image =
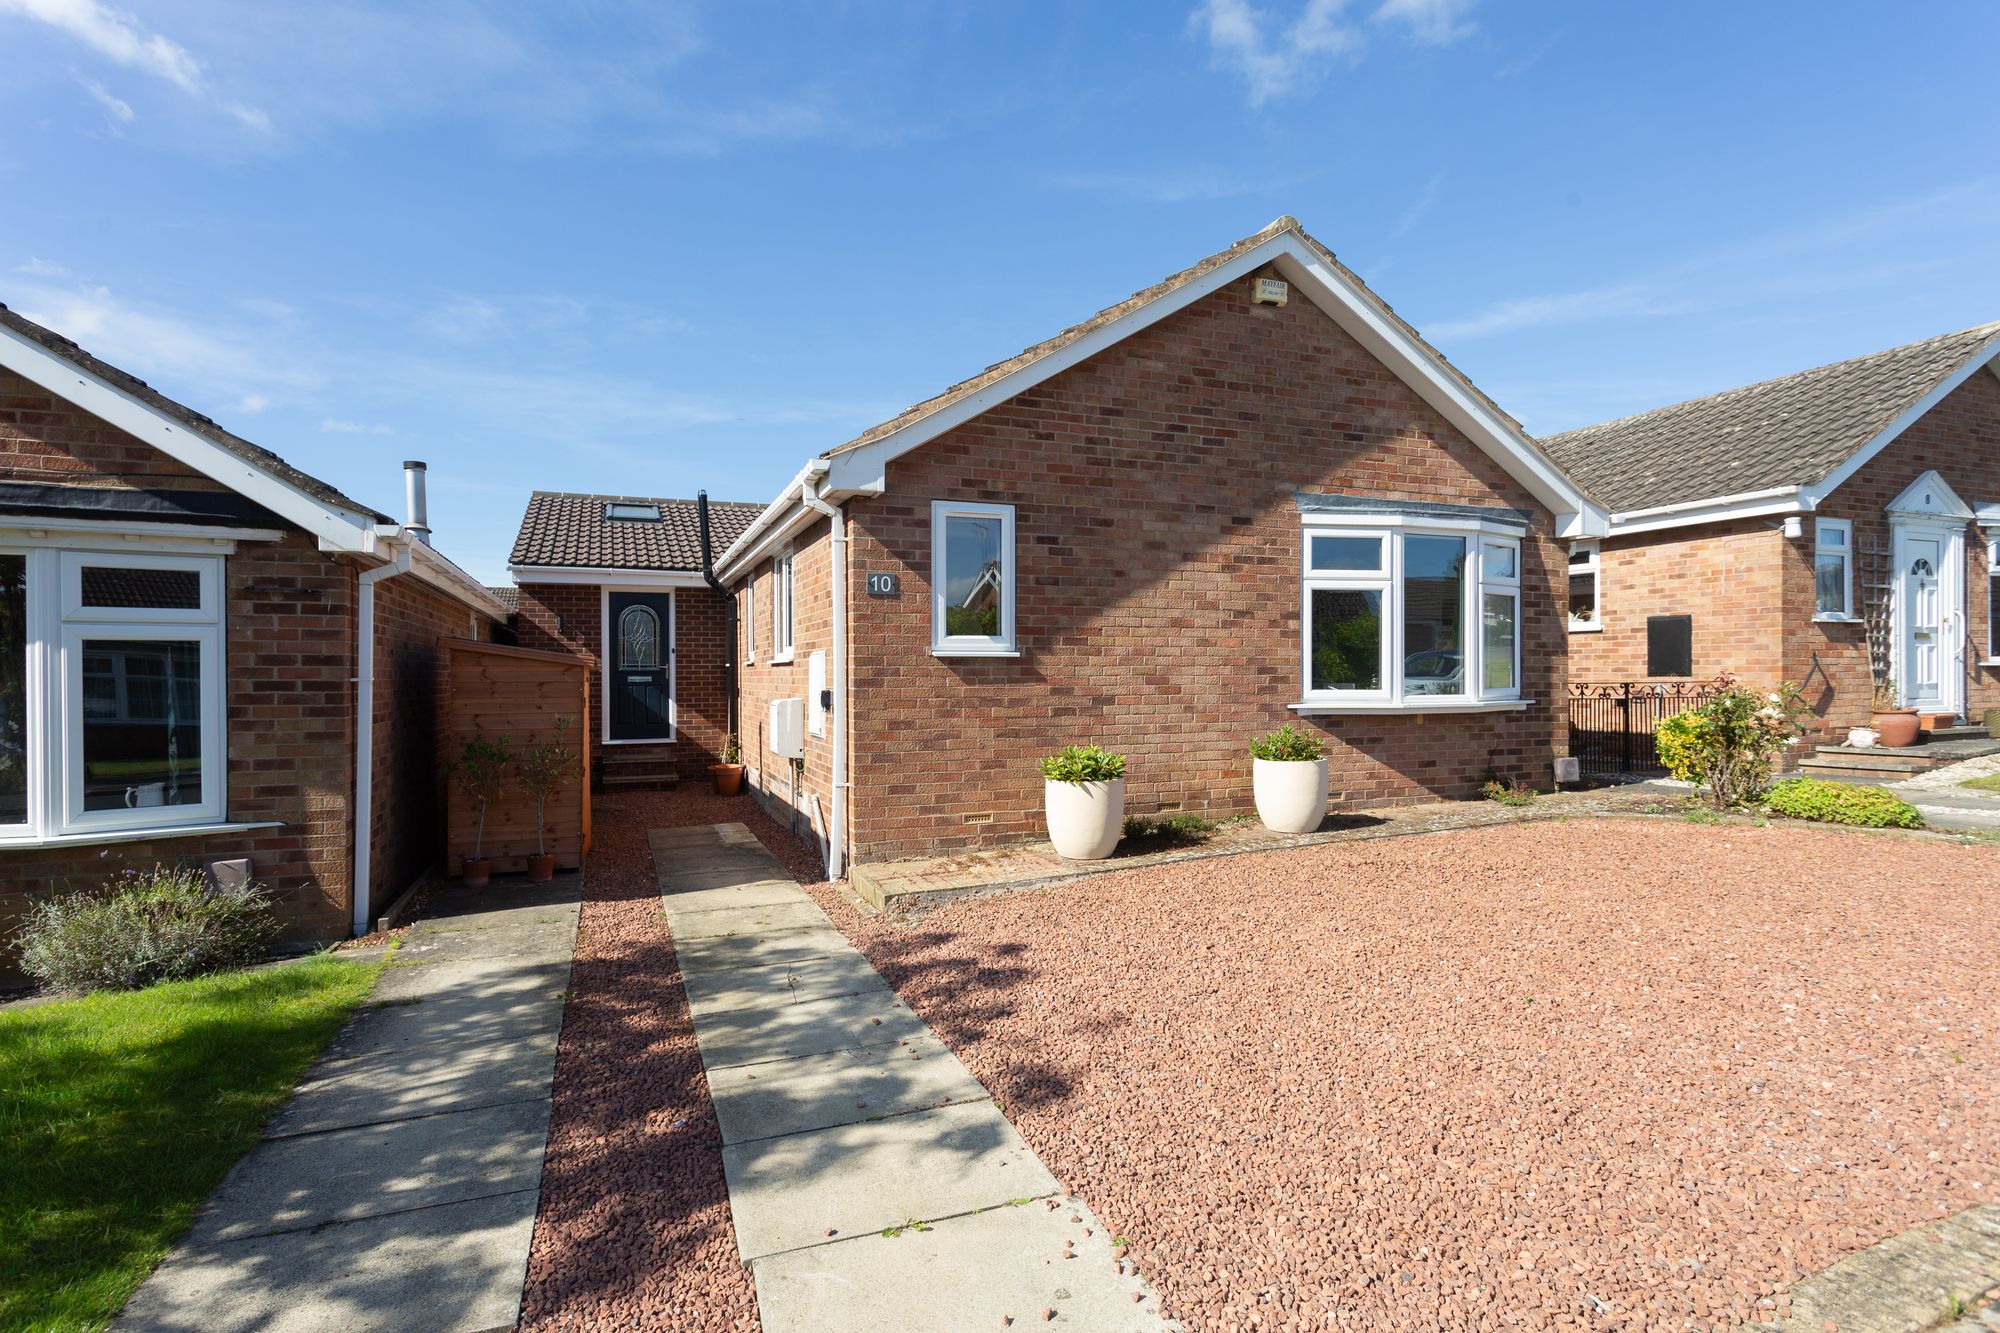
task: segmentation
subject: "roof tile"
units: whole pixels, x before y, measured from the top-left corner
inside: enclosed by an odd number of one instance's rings
[[[517,566],[690,571],[702,568],[697,509],[694,500],[536,491],[532,494],[508,562]],[[712,501],[709,505],[714,553],[719,556],[750,524],[761,511],[762,505]],[[606,518],[605,507],[613,502],[658,505],[660,521]]]

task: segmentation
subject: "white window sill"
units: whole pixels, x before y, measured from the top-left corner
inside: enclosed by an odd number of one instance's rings
[[[1601,623],[1593,621],[1585,623],[1573,622],[1568,623],[1568,632],[1573,633],[1595,633],[1602,632],[1603,628]]]
[[[165,839],[219,835],[285,827],[282,821],[226,822],[153,828],[122,828],[28,837],[0,837],[0,851],[154,841]]]
[[[1534,705],[1535,700],[1456,700],[1432,702],[1417,701],[1349,702],[1311,700],[1296,702],[1288,706],[1293,711],[1306,716],[1401,713],[1406,714],[1476,713],[1522,711]]]
[[[1860,617],[1847,614],[1816,614],[1813,618],[1814,623],[1843,624],[1858,624],[1863,622]]]
[[[774,654],[768,661],[768,665],[781,665],[792,664],[795,660],[795,654],[789,650],[780,654]]]
[[[939,658],[1018,658],[1023,655],[1019,650],[1009,647],[986,648],[932,645],[932,654]]]
[[[2000,656],[1983,658],[1976,664],[1982,667],[2000,668]]]

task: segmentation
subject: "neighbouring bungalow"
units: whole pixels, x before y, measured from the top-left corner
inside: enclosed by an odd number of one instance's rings
[[[1249,740],[1290,721],[1320,733],[1332,758],[1333,803],[1348,808],[1474,794],[1489,774],[1545,787],[1566,747],[1566,584],[1570,542],[1604,534],[1605,514],[1516,423],[1289,217],[810,460],[777,498],[717,544],[716,573],[735,596],[742,749],[758,797],[820,838],[832,875],[850,864],[1029,838],[1043,831],[1040,757],[1068,743],[1096,743],[1128,755],[1127,809],[1235,814],[1251,809]],[[586,583],[561,614],[577,647],[619,619],[608,580]],[[602,497],[537,497],[529,517],[558,502],[592,531],[617,523]],[[662,569],[662,586],[692,589],[700,551],[684,550]],[[679,682],[721,681],[719,663],[691,670],[689,633],[679,631]],[[541,594],[519,568],[524,622]],[[725,617],[702,597],[704,640]],[[585,547],[572,561],[629,569]]]
[[[1980,717],[2000,704],[2000,324],[1990,324],[1544,439],[1545,450],[1612,510],[1608,537],[1570,543],[1570,656],[1572,677],[1587,682],[1656,682],[1731,674],[1761,689],[1799,681],[1829,740],[1867,722],[1878,683],[1934,726]]]
[[[13,311],[0,306],[0,937],[17,921],[28,895],[97,882],[120,867],[183,863],[253,878],[274,890],[289,938],[324,942],[364,930],[389,901],[440,861],[444,811],[435,735],[441,638],[492,639],[507,608],[430,545],[422,514],[422,463],[405,465],[413,514],[404,524],[352,499]],[[0,948],[0,986],[13,979],[13,962]]]

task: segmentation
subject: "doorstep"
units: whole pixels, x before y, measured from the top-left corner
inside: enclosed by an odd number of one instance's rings
[[[1543,794],[1531,806],[1511,807],[1485,800],[1452,801],[1329,814],[1317,831],[1297,835],[1274,833],[1250,816],[1223,822],[1203,843],[1128,851],[1126,842],[1106,860],[1087,862],[1065,860],[1044,840],[932,856],[850,865],[851,886],[870,907],[893,914],[919,910],[958,898],[1016,889],[1042,887],[1100,874],[1193,860],[1324,844],[1511,823],[1636,808],[1660,796],[1640,785],[1592,791]]]

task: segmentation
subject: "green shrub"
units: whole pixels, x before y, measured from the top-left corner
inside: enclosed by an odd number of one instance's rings
[[[1206,841],[1214,832],[1217,826],[1215,822],[1198,815],[1183,812],[1157,820],[1142,816],[1128,816],[1123,822],[1123,838],[1135,841],[1150,841],[1169,846],[1195,845]]]
[[[269,895],[258,885],[224,889],[210,885],[199,869],[156,867],[149,871],[127,870],[98,889],[66,893],[32,903],[17,936],[23,970],[49,986],[66,991],[131,990],[161,981],[187,979],[253,963],[263,957],[275,931]]]
[[[1093,745],[1078,746],[1072,745],[1039,761],[1044,778],[1055,781],[1073,783],[1106,782],[1124,777],[1126,759],[1121,755],[1109,752]]]
[[[1249,746],[1253,758],[1271,761],[1301,762],[1317,760],[1323,756],[1324,746],[1322,739],[1315,733],[1299,729],[1289,722],[1268,735],[1254,739]]]
[[[1525,806],[1531,804],[1540,795],[1534,788],[1495,777],[1488,780],[1482,786],[1482,794],[1488,799],[1508,806]]]
[[[1815,778],[1793,778],[1775,784],[1765,796],[1765,804],[1773,812],[1795,818],[1867,827],[1921,828],[1925,825],[1921,811],[1894,794],[1881,788]]]
[[[1717,809],[1733,808],[1755,797],[1769,781],[1779,755],[1804,731],[1803,719],[1808,713],[1796,686],[1788,685],[1765,695],[1738,685],[1726,676],[1718,681],[1718,692],[1701,707],[1668,717],[1657,725],[1654,739],[1663,764],[1674,777],[1697,785]]]

